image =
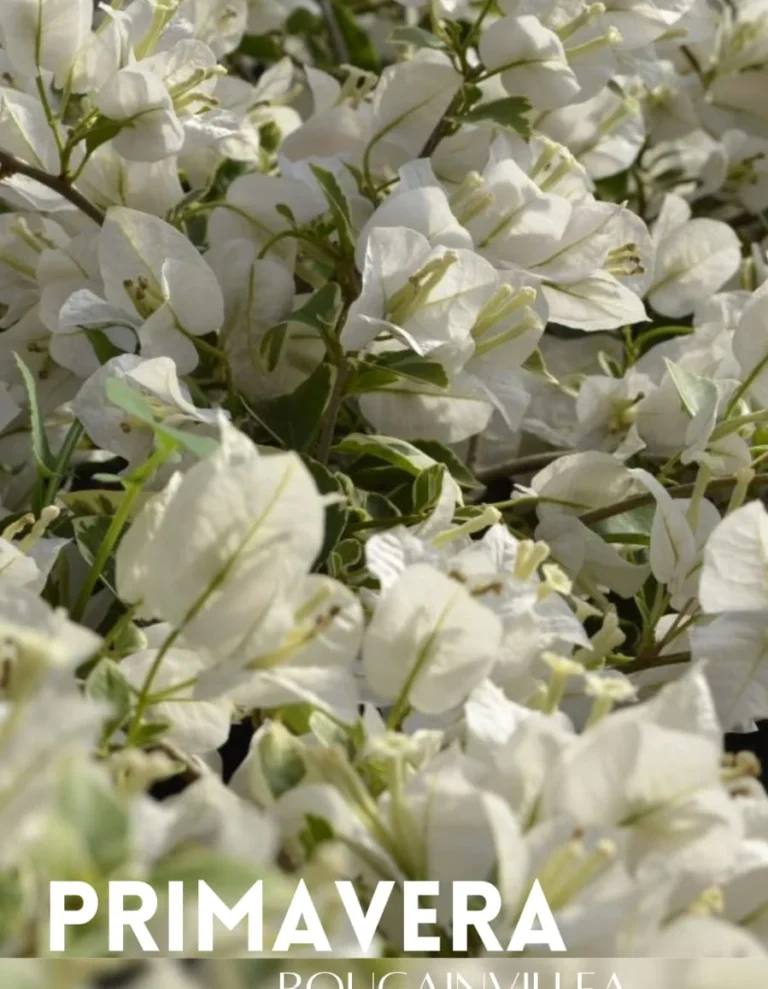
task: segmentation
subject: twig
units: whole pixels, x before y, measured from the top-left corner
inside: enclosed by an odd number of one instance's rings
[[[9,177],[15,174],[23,175],[56,192],[70,202],[98,224],[103,225],[105,218],[105,214],[74,188],[64,176],[54,175],[36,167],[24,163],[11,154],[0,149],[0,179]]]
[[[509,478],[522,474],[533,473],[547,466],[554,461],[573,452],[569,450],[553,450],[530,455],[511,460],[487,469],[476,472],[477,479],[483,483],[495,480]]]
[[[339,65],[350,64],[350,53],[345,39],[338,22],[333,6],[332,0],[319,0],[319,5],[328,29],[329,38],[334,55]]]
[[[672,653],[666,655],[660,654],[648,660],[636,660],[632,662],[613,667],[623,673],[628,674],[634,674],[666,666],[687,663],[691,662],[691,653],[687,651],[682,652]]]
[[[336,425],[341,407],[344,399],[345,387],[349,371],[348,363],[342,363],[338,368],[336,379],[323,421],[316,451],[316,459],[324,465],[328,463]]]
[[[591,525],[609,518],[626,513],[653,503],[655,498],[649,493],[637,495],[620,502],[589,511],[578,516],[579,520],[586,525]],[[720,478],[710,482],[706,493],[729,493],[738,482],[736,478]],[[687,498],[693,494],[695,485],[691,483],[668,489],[669,495],[674,498]],[[768,474],[755,475],[748,488],[757,491],[768,487]]]
[[[193,776],[194,779],[199,779],[203,774],[200,764],[193,758],[187,755],[175,744],[167,740],[160,740],[153,744],[152,748],[163,752],[176,762],[183,766],[186,772]]]

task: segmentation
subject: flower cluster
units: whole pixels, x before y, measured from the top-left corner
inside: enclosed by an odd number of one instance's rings
[[[505,946],[534,880],[540,881],[571,956],[761,956],[768,953],[768,801],[755,755],[724,752],[724,733],[753,731],[768,715],[768,513],[761,503],[768,432],[768,0],[127,0],[93,8],[92,0],[1,0],[0,30],[0,953],[44,954],[49,880],[204,879],[232,900],[265,876],[265,945],[301,879],[309,886],[338,955],[354,951],[334,897],[334,880],[352,879],[364,900],[380,881],[440,880],[432,934],[446,951],[452,928],[450,882],[488,879],[503,897],[493,934]],[[402,952],[402,903],[395,894],[369,949],[373,955]],[[105,954],[105,915],[72,933],[73,955]]]

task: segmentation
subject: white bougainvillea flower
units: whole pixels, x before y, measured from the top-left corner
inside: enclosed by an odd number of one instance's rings
[[[567,200],[543,190],[510,157],[497,157],[504,148],[495,145],[488,166],[482,175],[471,172],[451,197],[452,210],[472,235],[476,250],[496,265],[528,268],[554,251],[563,236],[573,209]]]
[[[376,694],[386,700],[397,701],[402,706],[407,704],[424,713],[437,714],[455,707],[492,670],[501,641],[501,622],[491,611],[473,598],[461,584],[422,563],[406,569],[401,578],[381,599],[366,632],[363,648],[363,662],[367,680]]]
[[[478,875],[494,874],[496,883],[505,903],[515,903],[528,892],[525,888],[530,852],[509,804],[494,793],[476,786],[462,770],[461,761],[457,758],[446,762],[441,768],[415,776],[401,793],[386,794],[382,801],[382,813],[396,843],[399,857],[412,864],[409,873],[422,879],[439,881],[440,892],[435,902],[439,924],[449,924],[453,916],[452,893],[454,882],[475,881]]]
[[[628,860],[632,869],[642,861],[645,869],[673,860],[677,874],[688,873],[706,886],[708,876],[716,877],[731,858],[743,828],[738,812],[720,784],[721,742],[659,724],[650,711],[634,712],[612,714],[568,748],[548,781],[543,801],[547,814],[565,813],[583,826],[613,825],[625,830],[629,841]]]
[[[465,371],[450,373],[448,387],[404,380],[396,386],[382,388],[359,396],[360,408],[366,418],[380,434],[391,435],[406,439],[427,439],[442,443],[457,443],[481,432],[487,427],[498,404],[493,395],[477,375]],[[439,350],[430,355],[435,359],[448,361],[448,356],[442,359]]]
[[[540,125],[542,131],[551,138],[566,146],[594,180],[603,179],[624,171],[634,162],[646,139],[645,126],[642,113],[642,104],[635,98],[619,94],[606,87],[588,101],[550,112],[545,116]]]
[[[210,433],[219,421],[218,411],[197,409],[191,401],[188,389],[178,380],[175,363],[169,358],[163,357],[146,360],[133,355],[124,355],[109,360],[84,382],[72,403],[72,411],[82,423],[92,441],[100,448],[128,460],[128,469],[141,464],[148,458],[154,445],[154,436],[151,426],[131,416],[107,400],[106,384],[112,380],[122,381],[132,388],[148,402],[157,420],[170,426],[194,429],[196,423],[208,426]]]
[[[115,150],[129,160],[154,162],[178,153],[184,144],[184,130],[175,113],[172,99],[161,79],[140,64],[121,69],[100,89],[97,97],[99,110],[104,117],[120,126],[120,130],[112,142]]]
[[[179,373],[186,373],[195,367],[198,359],[193,338],[219,331],[224,319],[224,308],[221,290],[214,273],[187,238],[161,219],[122,207],[115,207],[109,211],[98,241],[99,264],[107,302],[116,309],[129,315],[137,327],[142,356],[174,358]]]
[[[259,640],[255,639],[252,654],[235,653],[200,677],[194,694],[199,697],[216,697],[224,695],[240,707],[266,709],[295,704],[308,704],[348,724],[356,722],[359,704],[359,691],[352,667],[358,656],[364,633],[363,607],[356,595],[342,584],[326,576],[312,574],[306,577],[299,587],[285,590],[292,609],[291,626],[278,646],[270,651],[259,647]]]
[[[191,755],[205,755],[219,748],[227,740],[234,711],[232,703],[225,699],[206,701],[193,699],[194,683],[190,683],[204,668],[204,663],[194,651],[179,647],[173,647],[167,650],[152,684],[153,693],[159,694],[177,684],[188,684],[181,689],[168,694],[167,700],[150,705],[147,712],[149,721],[166,722],[170,725],[165,737]],[[155,625],[143,630],[149,647],[124,657],[120,660],[120,672],[136,690],[140,690],[164,642],[171,630],[169,626]]]
[[[237,48],[245,31],[249,18],[249,0],[184,0],[179,9],[177,16],[191,22],[196,37],[209,45],[219,59]]]
[[[543,498],[537,509],[539,519],[544,519],[554,514],[579,514],[591,508],[596,508],[622,501],[631,495],[643,492],[644,488],[640,480],[626,467],[609,454],[592,451],[560,457],[537,473],[531,481],[531,489]]]
[[[109,142],[96,149],[87,161],[78,180],[78,188],[96,205],[106,210],[113,206],[123,206],[161,217],[180,202],[185,194],[179,178],[176,160],[168,157],[157,162],[138,162],[125,160]]]
[[[142,599],[155,616],[182,630],[188,643],[224,657],[235,649],[243,660],[277,647],[293,623],[288,591],[308,572],[323,543],[324,504],[306,467],[294,452],[261,456],[249,439],[224,422],[220,448],[170,483],[170,491],[144,507],[117,551],[117,584],[120,595],[132,602]],[[187,519],[205,517],[207,523],[190,531]]]
[[[719,290],[737,272],[741,258],[741,250],[737,235],[727,224],[707,218],[691,218],[690,206],[678,196],[670,195],[665,198],[661,212],[653,227],[653,237],[656,248],[653,278],[647,293],[648,302],[657,312],[670,317],[679,317],[689,314],[703,301]]]
[[[763,405],[768,399],[768,327],[765,320],[768,315],[768,283],[764,283],[749,298],[744,307],[732,338],[733,355],[739,363],[741,380],[749,384],[746,394],[752,394],[756,400]]]
[[[463,249],[431,248],[426,236],[405,227],[374,228],[367,242],[361,294],[351,307],[341,335],[341,344],[348,350],[359,350],[368,346],[382,333],[390,334],[423,356],[441,348],[468,355],[473,350],[470,332],[483,305],[493,294],[497,281],[496,273],[490,264],[474,252]]]
[[[539,108],[546,110],[562,106],[570,102],[580,90],[578,79],[569,64],[563,44],[556,34],[534,16],[509,16],[487,27],[479,42],[479,54],[487,70],[500,73],[501,82],[508,93],[528,98]]]
[[[105,120],[120,126],[111,144],[127,160],[156,162],[181,151],[189,134],[198,144],[221,137],[221,126],[225,124],[227,134],[237,132],[237,120],[226,111],[215,109],[212,97],[219,71],[214,53],[200,40],[182,39],[169,49],[119,68],[96,93],[96,105]]]
[[[36,520],[33,514],[23,516],[5,528],[0,537],[0,581],[27,588],[41,594],[61,550],[69,543],[68,539],[46,536],[46,530],[61,514],[56,506],[46,506]]]
[[[288,319],[292,310],[295,292],[294,280],[289,268],[272,257],[258,259],[258,249],[251,240],[237,239],[213,246],[204,257],[218,278],[224,298],[225,318],[220,335],[221,346],[231,362],[233,381],[250,401],[285,394],[299,386],[322,359],[325,347],[318,333],[305,324],[288,323],[276,365],[271,368],[260,350],[267,331]]]
[[[420,184],[421,175],[414,169],[404,168],[400,170],[400,185],[372,214],[361,231],[356,244],[356,262],[359,270],[364,270],[367,249],[371,233],[376,229],[405,227],[424,235],[432,248],[443,247],[450,249],[472,249],[473,243],[470,233],[455,216],[448,198],[429,168],[426,178],[429,184]],[[416,185],[410,184],[419,181]]]
[[[59,157],[56,143],[39,100],[27,93],[3,86],[0,90],[0,136],[4,150],[33,166],[55,174],[59,166]],[[0,183],[4,195],[18,208],[24,209],[60,211],[70,209],[70,204],[57,192],[45,187],[24,175],[16,174],[5,174]]]
[[[754,501],[733,512],[721,521],[708,540],[705,550],[699,590],[700,607],[707,613],[718,614],[729,612],[763,612],[768,610],[768,565],[765,548],[768,543],[768,514],[760,501]]]
[[[574,205],[557,249],[529,266],[529,271],[542,280],[542,290],[548,304],[552,321],[587,331],[603,330],[645,321],[648,317],[640,297],[647,285],[652,262],[652,248],[646,225],[637,217],[615,204],[585,200]]]
[[[290,222],[277,207],[287,207],[298,225],[305,224],[325,212],[328,207],[316,188],[295,179],[248,173],[235,179],[228,188],[225,203],[212,213],[208,229],[210,243],[215,247],[239,239],[251,241],[259,251],[266,251],[271,259],[284,261],[291,269],[298,245],[292,238],[278,238],[290,229]]]
[[[704,673],[712,691],[720,721],[725,731],[755,730],[757,722],[765,719],[768,712],[768,645],[765,632],[768,610],[730,612],[719,614],[714,620],[692,627],[689,634],[691,652],[694,659],[704,663]]]
[[[363,157],[367,156],[373,169],[394,172],[409,161],[419,157],[428,139],[447,110],[461,83],[461,78],[445,55],[428,49],[420,49],[414,58],[402,65],[393,65],[385,68],[372,95],[370,115],[366,115],[367,131]]]
[[[622,47],[630,49],[642,47],[656,40],[668,31],[695,6],[695,0],[605,0],[606,19],[617,27],[622,37]]]
[[[0,580],[0,635],[2,639],[2,655],[3,679],[11,695],[23,694],[38,687],[40,680],[50,671],[57,682],[64,679],[63,674],[71,674],[75,667],[93,656],[101,642],[101,638],[93,632],[70,621],[64,609],[53,609],[32,590],[9,581]]]
[[[2,767],[0,774],[0,826],[6,836],[0,854],[3,863],[11,867],[17,862],[25,847],[41,834],[45,816],[51,807],[59,779],[57,771],[64,760],[75,758],[90,759],[89,753],[96,742],[106,712],[105,707],[84,697],[80,691],[61,689],[60,683],[57,689],[41,689],[20,708],[5,702],[0,705],[0,728],[2,732]]]
[[[581,575],[599,586],[607,587],[621,597],[630,598],[637,593],[648,577],[650,570],[648,566],[631,562],[621,556],[617,548],[607,543],[576,518],[565,514],[560,514],[544,519],[536,529],[535,535],[550,547],[553,558],[564,567],[569,576],[576,581]]]
[[[0,30],[7,55],[15,70],[25,76],[36,77],[45,71],[52,72],[59,86],[65,86],[69,72],[80,50],[89,38],[93,13],[92,0],[6,0]]]

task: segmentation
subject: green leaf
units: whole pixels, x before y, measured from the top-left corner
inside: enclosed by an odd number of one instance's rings
[[[482,487],[472,472],[456,454],[453,450],[435,441],[417,440],[414,445],[436,461],[445,465],[456,482],[464,488],[475,489]]]
[[[76,543],[82,557],[89,566],[93,565],[100,547],[104,541],[112,521],[112,517],[101,515],[95,516],[80,516],[71,520]],[[100,579],[116,594],[115,587],[114,560],[111,556],[100,575]]]
[[[169,722],[158,720],[144,721],[139,728],[132,733],[133,742],[136,748],[151,747],[163,735],[167,732],[170,726]]]
[[[262,768],[268,785],[274,797],[278,798],[299,784],[306,774],[306,767],[302,754],[303,747],[285,727],[276,722],[262,738],[259,744],[259,752]]]
[[[359,358],[351,362],[353,367],[353,372],[348,384],[348,392],[352,394],[361,394],[381,390],[404,379],[422,384],[428,384],[443,388],[448,386],[448,377],[443,365],[425,359],[408,351],[398,351],[373,357]]]
[[[164,436],[176,445],[180,445],[202,458],[213,452],[218,444],[214,438],[195,435],[156,421],[151,407],[141,394],[123,381],[112,378],[106,382],[105,389],[108,400],[133,417],[150,426],[156,434]]]
[[[56,807],[59,815],[70,824],[85,844],[91,860],[102,876],[108,876],[126,862],[131,851],[129,815],[126,810],[118,801],[101,776],[93,769],[73,760],[63,768],[58,780]]]
[[[694,331],[693,326],[677,325],[666,325],[653,327],[639,334],[635,340],[635,349],[640,357],[655,344],[680,336],[691,335]]]
[[[345,195],[335,176],[331,172],[316,165],[310,165],[311,170],[321,187],[329,208],[339,239],[339,243],[345,255],[354,258],[355,250],[355,237],[353,230],[349,204]]]
[[[109,659],[101,659],[90,673],[85,684],[85,691],[89,698],[109,703],[112,708],[112,717],[109,723],[112,730],[116,730],[125,720],[130,712],[132,705],[132,693],[129,685],[116,663]]]
[[[271,327],[264,335],[259,344],[259,353],[264,362],[268,371],[273,372],[276,368],[278,364],[287,339],[288,324],[284,322]]]
[[[252,410],[257,419],[288,448],[306,453],[312,446],[322,423],[322,418],[332,394],[337,374],[336,367],[324,363],[319,365],[309,378],[290,394],[255,405]]]
[[[373,72],[379,72],[379,63],[372,43],[366,32],[360,26],[358,20],[352,12],[348,9],[347,0],[331,0],[339,30],[345,41],[349,52],[351,63],[360,68]]]
[[[102,365],[107,363],[111,359],[120,355],[124,352],[116,347],[102,330],[91,328],[84,328],[84,332],[95,353],[97,358]]]
[[[525,98],[510,96],[478,105],[462,116],[461,121],[472,123],[488,121],[512,130],[524,137],[530,137],[531,127],[526,115],[531,108],[531,104]]]
[[[192,434],[180,429],[163,424],[154,423],[155,432],[174,441],[200,458],[204,458],[211,454],[219,446],[218,442],[215,438]]]
[[[650,535],[657,506],[653,503],[609,518],[595,524],[594,530],[603,537],[615,541],[623,537],[632,538],[649,542]]]
[[[238,48],[238,52],[256,59],[266,61],[278,61],[283,55],[282,47],[278,38],[272,35],[252,35],[246,34],[242,39]]]
[[[392,31],[387,40],[392,45],[399,44],[411,46],[418,49],[423,48],[440,49],[444,48],[443,42],[434,34],[424,29],[417,26],[398,26]]]
[[[115,121],[100,115],[99,115],[88,132],[85,139],[86,148],[89,155],[95,151],[102,145],[113,139],[127,124],[123,121]]]
[[[714,409],[718,401],[718,389],[712,381],[693,374],[668,359],[664,358],[667,371],[677,391],[684,409],[692,419],[704,408]]]
[[[340,286],[335,282],[329,282],[313,294],[309,300],[291,315],[287,322],[297,322],[311,327],[324,334],[336,327],[342,308],[342,294]]]
[[[313,566],[315,570],[326,562],[344,533],[350,516],[349,507],[343,503],[326,504],[325,515],[325,528],[323,545]],[[305,455],[302,459],[312,475],[321,494],[345,494],[345,486],[339,474],[330,470],[325,465]],[[346,479],[351,486],[352,482]]]
[[[367,455],[387,462],[414,476],[435,465],[436,461],[413,444],[393,437],[352,433],[334,447],[335,453],[359,456]]]
[[[44,426],[37,395],[35,379],[27,366],[18,354],[14,353],[14,357],[22,377],[30,408],[31,437],[33,454],[40,473],[45,477],[50,477],[55,467],[55,458],[51,452]]]
[[[442,464],[436,463],[431,467],[421,472],[413,482],[412,491],[413,514],[429,514],[435,506],[439,498],[447,468]]]
[[[363,545],[359,539],[347,538],[339,541],[330,555],[329,566],[330,575],[343,580],[352,571],[361,569],[364,563],[364,554]]]

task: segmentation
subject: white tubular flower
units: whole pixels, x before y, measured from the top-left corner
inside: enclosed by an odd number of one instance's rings
[[[348,351],[366,348],[382,333],[390,334],[423,356],[443,347],[448,353],[470,354],[472,350],[471,330],[483,305],[493,294],[497,280],[496,273],[490,264],[472,251],[439,247],[432,249],[426,237],[405,227],[374,228],[367,242],[361,294],[351,307],[341,335],[341,343]]]

